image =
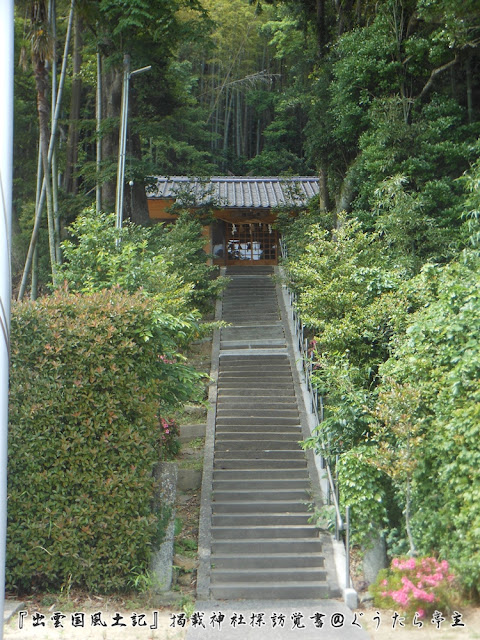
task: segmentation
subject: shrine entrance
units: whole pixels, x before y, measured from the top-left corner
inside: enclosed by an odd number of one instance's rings
[[[226,239],[227,265],[276,265],[278,261],[277,259],[278,243],[278,233],[276,229],[273,229],[271,224],[254,222],[250,223],[232,223],[226,222]]]

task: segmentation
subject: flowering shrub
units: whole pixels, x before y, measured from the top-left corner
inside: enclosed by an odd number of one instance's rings
[[[180,445],[179,436],[180,434],[178,425],[174,419],[170,419],[160,418],[160,442],[161,460],[171,460],[177,455],[180,449]]]
[[[449,565],[446,560],[438,561],[432,557],[422,557],[424,558],[393,559],[390,569],[380,571],[376,581],[370,588],[376,606],[391,609],[399,609],[406,614],[412,616],[417,612],[417,617],[421,618],[437,609],[445,611],[451,609],[452,599],[456,591],[454,587],[455,577],[449,570]]]

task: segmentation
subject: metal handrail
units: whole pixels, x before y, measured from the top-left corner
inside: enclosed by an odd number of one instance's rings
[[[324,397],[318,394],[318,390],[313,383],[312,377],[314,365],[313,350],[309,356],[308,339],[304,337],[304,326],[296,307],[297,295],[283,282],[288,295],[289,302],[291,309],[292,319],[302,360],[304,376],[311,402],[311,410],[314,415],[317,429],[324,419]],[[322,437],[320,437],[320,460],[321,468],[326,470],[328,483],[327,504],[332,500],[336,515],[335,530],[335,537],[338,542],[340,538],[340,532],[345,530],[346,559],[346,587],[349,587],[350,579],[350,564],[349,560],[350,542],[350,507],[346,506],[346,516],[344,521],[340,512],[338,486],[334,479],[325,444]],[[284,240],[280,239],[281,256],[284,261],[288,258],[288,251]]]

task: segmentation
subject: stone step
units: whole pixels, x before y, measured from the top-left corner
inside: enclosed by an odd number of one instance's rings
[[[263,434],[276,434],[291,435],[295,438],[297,442],[301,440],[302,434],[299,425],[285,425],[277,426],[276,424],[268,425],[259,425],[255,424],[256,421],[252,418],[253,425],[223,425],[219,424],[216,428],[216,434],[223,434],[227,436],[238,434],[242,434],[241,438],[252,437],[252,434],[258,435]]]
[[[259,409],[252,409],[250,413],[240,412],[234,412],[234,416],[227,414],[231,413],[221,409],[217,411],[217,424],[222,426],[233,425],[237,427],[244,426],[250,426],[254,425],[259,427],[262,425],[279,426],[296,426],[300,428],[298,411],[278,410],[273,413],[269,412],[263,412]]]
[[[290,513],[277,513],[237,514],[216,514],[212,516],[212,526],[219,527],[266,526],[276,526],[307,525],[312,515],[308,512],[302,513]]]
[[[303,479],[308,477],[306,466],[302,468],[286,469],[266,469],[262,468],[258,469],[249,469],[229,470],[214,468],[213,475],[213,480],[246,480],[250,479],[255,480],[272,479],[278,479],[282,480],[287,479],[291,480],[298,479]]]
[[[255,451],[244,449],[236,451],[232,450],[217,451],[215,454],[215,462],[219,462],[223,460],[227,460],[234,459],[244,461],[258,462],[262,465],[273,460],[282,462],[287,461],[300,461],[305,462],[305,453],[299,448],[291,450],[267,450]]]
[[[269,568],[275,565],[278,569],[285,568],[289,568],[293,569],[297,568],[324,567],[325,563],[324,557],[319,553],[308,554],[306,553],[283,553],[273,554],[268,553],[264,554],[255,554],[238,556],[237,554],[215,554],[215,569],[230,569]]]
[[[224,600],[233,599],[237,599],[268,600],[272,599],[285,600],[299,600],[328,598],[330,594],[328,583],[320,583],[316,581],[310,582],[296,582],[292,581],[281,584],[277,584],[269,582],[259,582],[253,585],[245,584],[228,583],[216,584],[211,586],[212,597]]]
[[[276,584],[290,582],[312,582],[317,581],[325,584],[327,577],[326,571],[317,567],[307,567],[291,569],[287,568],[247,568],[223,569],[216,566],[212,569],[211,578],[213,584],[227,583],[246,584],[256,584],[260,582],[272,582]]]
[[[239,340],[252,341],[269,339],[270,340],[280,340],[284,341],[285,337],[282,329],[275,329],[272,327],[255,327],[240,329],[232,327],[230,328],[221,329],[221,341],[234,341]]]
[[[274,364],[264,368],[252,365],[253,364],[225,364],[221,363],[220,368],[220,375],[237,374],[245,377],[254,374],[258,377],[259,376],[278,374],[292,377],[290,366],[285,366],[282,364]]]
[[[282,410],[289,411],[294,411],[298,414],[297,404],[293,398],[279,398],[274,400],[271,398],[262,398],[253,402],[251,399],[243,398],[239,397],[230,399],[228,397],[222,397],[222,402],[217,407],[217,416],[219,413],[222,415],[227,412],[243,412],[252,409],[252,411],[257,407],[261,407],[260,411],[264,411],[271,415],[273,411],[278,411]]]
[[[236,527],[224,526],[212,526],[211,531],[213,541],[222,540],[250,540],[267,539],[272,541],[287,538],[292,539],[318,538],[318,530],[314,525],[297,525],[281,526],[273,525],[265,526],[257,525]]]
[[[261,390],[274,390],[277,394],[279,393],[283,394],[285,391],[293,393],[293,385],[291,381],[271,381],[267,379],[257,380],[245,380],[240,383],[233,379],[229,379],[225,380],[220,380],[218,385],[219,387],[219,391],[231,389],[241,389],[247,391],[254,389],[257,392]]]
[[[279,397],[290,401],[296,398],[294,388],[288,389],[289,388],[282,389],[281,394],[277,388],[273,387],[269,389],[263,388],[252,388],[239,390],[234,386],[218,390],[217,401],[217,407],[218,405],[218,401],[227,398],[236,398],[247,399],[251,398],[257,402],[262,398],[270,398],[270,399]]]
[[[293,380],[291,372],[283,371],[260,371],[244,368],[246,369],[240,371],[232,369],[232,370],[225,371],[221,369],[219,372],[218,381],[233,380],[238,383],[242,383],[243,381],[260,380],[264,380],[267,376],[269,380],[277,382],[287,381],[293,384]]]
[[[292,424],[278,424],[275,420],[268,424],[257,424],[258,420],[251,418],[252,424],[242,424],[230,423],[226,424],[220,423],[217,427],[216,436],[219,441],[224,440],[251,440],[252,442],[269,441],[273,442],[285,440],[290,440],[294,443],[299,443],[302,439],[302,432],[300,426],[292,421]]]
[[[229,312],[222,314],[222,319],[228,324],[234,327],[235,326],[248,325],[249,327],[268,326],[278,326],[279,320],[279,314],[276,312],[259,314],[259,312],[245,313],[239,314],[238,312],[232,313],[234,312],[228,313]]]
[[[304,489],[292,489],[250,489],[216,490],[213,495],[213,501],[227,502],[229,501],[233,502],[249,500],[259,502],[271,500],[282,501],[297,501],[306,503],[310,500],[309,493]]]
[[[307,467],[306,462],[302,461],[279,460],[278,462],[284,462],[283,466],[273,467],[266,467],[264,462],[258,465],[240,466],[240,462],[245,464],[245,460],[216,460],[213,469],[213,475],[215,478],[221,476],[234,478],[238,476],[254,478],[266,476],[273,478],[288,478],[302,475],[306,473]],[[231,466],[225,468],[224,466],[238,461],[239,465]]]
[[[221,340],[220,345],[220,349],[228,350],[231,349],[250,349],[254,348],[261,349],[259,348],[265,349],[272,348],[285,347],[286,345],[285,340],[276,340],[274,339],[270,340],[266,339],[264,340],[255,340],[235,341],[231,341]]]
[[[296,490],[301,489],[308,489],[310,485],[308,478],[300,478],[298,479],[291,479],[281,480],[277,479],[267,480],[269,479],[262,480],[258,479],[252,480],[214,480],[213,485],[214,491],[238,491],[255,490],[262,491],[268,489],[286,489],[284,490],[292,489]]]
[[[306,470],[306,462],[303,454],[294,460],[278,459],[254,459],[246,458],[242,459],[228,458],[216,458],[214,462],[214,469],[224,471],[228,470],[235,471],[251,471],[258,472],[264,470],[268,471],[279,470],[283,473],[299,470]]]
[[[243,448],[246,442],[250,442],[253,446],[256,441],[262,441],[269,440],[282,445],[289,442],[292,447],[300,446],[302,439],[302,435],[300,429],[292,427],[274,427],[269,430],[268,427],[260,426],[256,429],[249,430],[248,428],[243,426],[236,428],[232,426],[223,427],[219,426],[216,435],[216,443],[240,443]]]
[[[267,539],[250,539],[246,540],[232,539],[212,540],[212,553],[229,554],[237,553],[239,555],[265,552],[269,554],[284,553],[322,553],[322,542],[317,538],[309,537],[307,538],[298,538],[294,539],[290,538]]]
[[[276,363],[284,363],[289,361],[287,354],[269,354],[268,356],[248,355],[220,355],[220,364],[237,362],[245,364],[250,363],[254,365],[264,366]]]
[[[281,441],[274,439],[264,439],[260,440],[244,439],[229,440],[217,439],[215,443],[216,450],[220,452],[226,451],[249,452],[261,452],[286,451],[290,452],[296,450],[294,449],[299,448],[298,441]]]
[[[304,513],[306,508],[306,502],[298,499],[290,500],[266,499],[262,500],[248,500],[244,499],[233,502],[223,501],[217,497],[216,501],[212,503],[212,514],[228,514],[232,515],[249,514],[257,514],[258,512],[269,513]]]

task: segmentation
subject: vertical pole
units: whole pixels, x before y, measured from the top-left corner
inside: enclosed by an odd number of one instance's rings
[[[7,480],[8,403],[9,373],[9,344],[10,322],[11,282],[11,228],[13,140],[13,51],[14,20],[13,0],[1,0],[2,18],[0,22],[0,58],[3,62],[0,66],[0,86],[2,90],[2,98],[0,102],[0,636],[3,637],[5,581]]]
[[[345,585],[346,589],[350,588],[350,506],[346,506],[346,521],[345,525],[346,533],[346,538],[345,542],[346,550],[346,568]]]
[[[96,183],[96,211],[98,215],[102,208],[101,188],[100,179],[100,175],[102,156],[101,124],[102,120],[102,63],[101,54],[97,51],[97,77],[96,100],[96,134],[97,138],[96,143],[96,170],[97,174]]]
[[[117,175],[116,200],[116,228],[121,230],[123,219],[124,180],[125,170],[126,144],[127,132],[128,106],[128,99],[130,72],[130,55],[124,54],[124,68],[122,92],[122,99],[120,119],[119,138],[119,149]]]

